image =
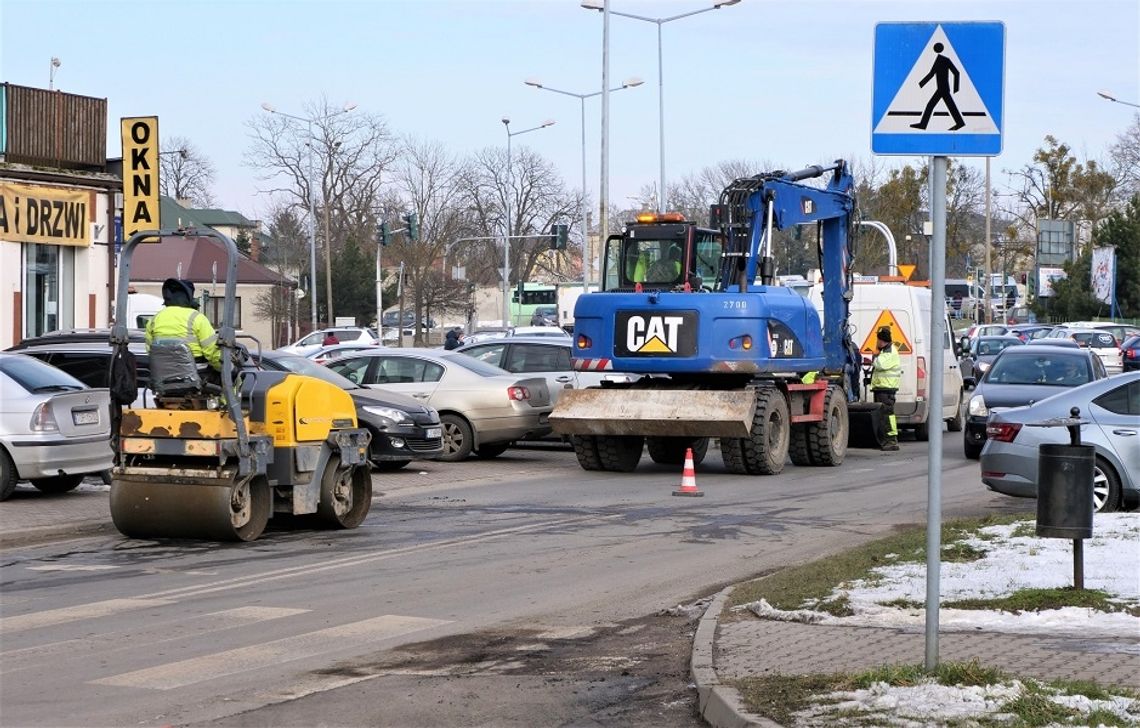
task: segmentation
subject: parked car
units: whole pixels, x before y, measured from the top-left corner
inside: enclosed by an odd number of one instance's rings
[[[959,343],[961,350],[967,350],[973,340],[981,336],[999,336],[1009,334],[1009,328],[1003,325],[997,324],[976,324],[968,327],[964,333],[960,335]]]
[[[1002,336],[982,336],[973,340],[968,351],[960,360],[960,368],[965,386],[970,389],[976,386],[977,380],[991,365],[1000,352],[1011,346],[1023,346],[1023,342],[1019,337],[1011,335]]]
[[[438,412],[406,396],[359,387],[306,358],[278,351],[262,352],[259,365],[267,370],[290,371],[322,378],[348,390],[354,401],[359,422],[372,432],[372,461],[380,470],[392,470],[405,466],[414,459],[434,459],[444,452]],[[93,339],[88,331],[78,334],[74,343],[67,342],[71,337],[61,335],[46,337],[47,343],[38,344],[31,339],[20,343],[24,352],[70,373],[88,386],[104,386],[111,359],[110,330],[92,330],[99,335]],[[149,390],[149,358],[140,332],[131,331],[129,348],[136,356],[139,397],[132,406],[139,407],[153,406],[153,395]],[[247,369],[256,371],[257,363],[252,361]]]
[[[991,416],[987,429],[989,434],[980,459],[983,483],[996,492],[1019,497],[1037,497],[1038,447],[1044,443],[1068,444],[1070,435],[1065,427],[1033,427],[1029,425],[1060,417],[1068,417],[1072,407],[1079,407],[1081,419],[1088,422],[1081,427],[1081,442],[1096,449],[1093,490],[1094,507],[1097,512],[1115,511],[1123,507],[1136,508],[1140,501],[1140,372],[1130,372],[1077,387],[1044,399],[1030,406],[1001,411]]]
[[[477,329],[472,333],[464,336],[462,341],[466,344],[476,343],[509,336],[513,329],[500,327],[482,327]]]
[[[0,353],[0,501],[11,496],[19,480],[29,480],[34,487],[46,493],[67,492],[78,486],[86,475],[100,474],[112,468],[113,454],[110,444],[109,391],[105,388],[93,389],[66,373],[25,354]]]
[[[1116,338],[1118,342],[1122,342],[1126,339],[1133,336],[1140,336],[1140,326],[1112,322],[1098,321],[1083,321],[1081,322],[1071,322],[1066,324],[1067,327],[1074,328],[1083,328],[1096,329],[1109,332]]]
[[[1025,346],[1010,347],[1001,352],[979,381],[968,403],[964,437],[964,453],[967,458],[978,459],[986,440],[987,419],[992,413],[1014,407],[1029,405],[1064,390],[1107,377],[1107,373],[1100,359],[1087,349],[1076,349],[1060,346]]]
[[[1124,341],[1121,346],[1122,353],[1123,371],[1133,371],[1140,370],[1140,335],[1129,337]]]
[[[395,470],[406,466],[414,459],[435,459],[444,453],[442,427],[439,414],[434,408],[401,393],[379,389],[364,387],[307,358],[272,351],[263,353],[260,362],[264,369],[293,372],[322,379],[347,390],[353,399],[359,423],[370,431],[372,436],[369,455],[374,466],[383,471]]]
[[[1010,309],[1004,313],[1005,317],[1006,323],[1010,325],[1023,324],[1033,324],[1037,323],[1037,318],[1035,313],[1027,307],[1023,306],[1019,306]]]
[[[566,331],[557,326],[544,325],[540,326],[519,326],[512,329],[509,335],[512,337],[539,337],[570,341],[572,337]]]
[[[392,310],[384,313],[382,319],[383,327],[388,328],[393,328],[414,329],[416,325],[416,319],[415,312],[410,310],[404,310],[402,317],[399,311]],[[435,321],[429,316],[425,322],[421,322],[421,325],[429,329],[435,328]]]
[[[380,346],[380,342],[371,343],[363,342],[355,342],[353,343],[339,344],[328,346],[323,346],[305,355],[306,358],[320,364],[347,354],[370,350]]]
[[[524,378],[461,353],[439,349],[403,348],[349,355],[329,362],[327,367],[359,385],[393,391],[411,396],[437,409],[443,426],[444,452],[440,459],[447,461],[462,461],[473,452],[480,458],[492,458],[504,453],[514,440],[541,437],[551,432],[549,417],[552,406],[548,385],[544,377]]]
[[[561,390],[599,386],[604,381],[631,381],[630,375],[607,372],[575,371],[572,365],[572,340],[568,337],[517,337],[513,336],[474,344],[466,344],[454,350],[515,374],[532,374],[544,376],[547,380],[552,404],[556,404]]]
[[[1107,371],[1111,374],[1122,372],[1122,355],[1118,342],[1111,333],[1093,328],[1058,327],[1043,338],[1050,339],[1068,339],[1074,341],[1083,348],[1088,348],[1100,357]]]
[[[373,344],[377,342],[377,337],[371,329],[360,327],[331,327],[314,331],[289,345],[281,347],[277,351],[305,356],[325,346],[324,341],[326,336],[331,333],[335,336],[340,344],[353,343],[362,343]]]
[[[532,314],[530,324],[533,326],[558,327],[558,310],[557,306],[537,306]]]
[[[1008,333],[1016,336],[1024,342],[1045,337],[1054,327],[1049,325],[1017,325],[1010,328]]]

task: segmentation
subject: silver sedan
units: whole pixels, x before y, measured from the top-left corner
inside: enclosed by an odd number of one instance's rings
[[[110,443],[109,392],[105,389],[91,389],[67,373],[24,354],[0,353],[0,500],[7,499],[14,491],[18,480],[30,480],[33,486],[44,492],[57,493],[73,490],[87,474],[97,474],[111,468],[113,455]]]
[[[1081,419],[1089,422],[1081,428],[1081,441],[1096,448],[1094,472],[1094,507],[1097,512],[1115,511],[1123,507],[1135,507],[1140,500],[1140,407],[1140,372],[1131,372],[1091,382],[1044,399],[1032,405],[1001,411],[990,415],[987,424],[987,440],[980,457],[983,483],[996,492],[1019,497],[1037,497],[1038,445],[1045,443],[1068,444],[1070,435],[1064,427],[1037,427],[1029,425],[1070,415],[1071,407],[1079,407]]]
[[[329,361],[327,367],[360,385],[409,395],[438,410],[443,429],[444,451],[441,460],[456,461],[465,459],[473,452],[481,458],[493,458],[503,453],[514,440],[540,437],[550,433],[549,415],[552,407],[549,389],[545,377],[523,378],[463,354],[436,349],[388,348],[365,353],[351,354]]]

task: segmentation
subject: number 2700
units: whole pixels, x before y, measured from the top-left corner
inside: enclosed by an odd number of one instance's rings
[[[738,300],[730,300],[728,301],[723,301],[723,309],[741,309],[739,310],[747,309],[748,305],[748,301]]]

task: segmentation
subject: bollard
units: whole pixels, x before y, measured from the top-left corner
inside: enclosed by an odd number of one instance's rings
[[[1080,410],[1075,407],[1070,410],[1071,417],[1034,424],[1041,427],[1064,426],[1070,431],[1070,445],[1044,444],[1039,446],[1037,489],[1037,513],[1036,534],[1040,537],[1073,539],[1074,553],[1074,588],[1084,589],[1083,558],[1083,539],[1092,537],[1093,517],[1093,486],[1095,455],[1095,447],[1080,444]]]

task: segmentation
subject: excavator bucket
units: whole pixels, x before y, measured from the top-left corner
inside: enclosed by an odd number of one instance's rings
[[[550,418],[555,433],[565,435],[640,435],[654,437],[716,437],[739,438],[748,437],[756,407],[756,399],[739,391],[667,390],[601,388],[563,391]]]
[[[885,440],[885,432],[881,424],[880,415],[881,404],[873,402],[862,402],[858,403],[848,403],[848,415],[849,421],[848,448],[881,448]]]

